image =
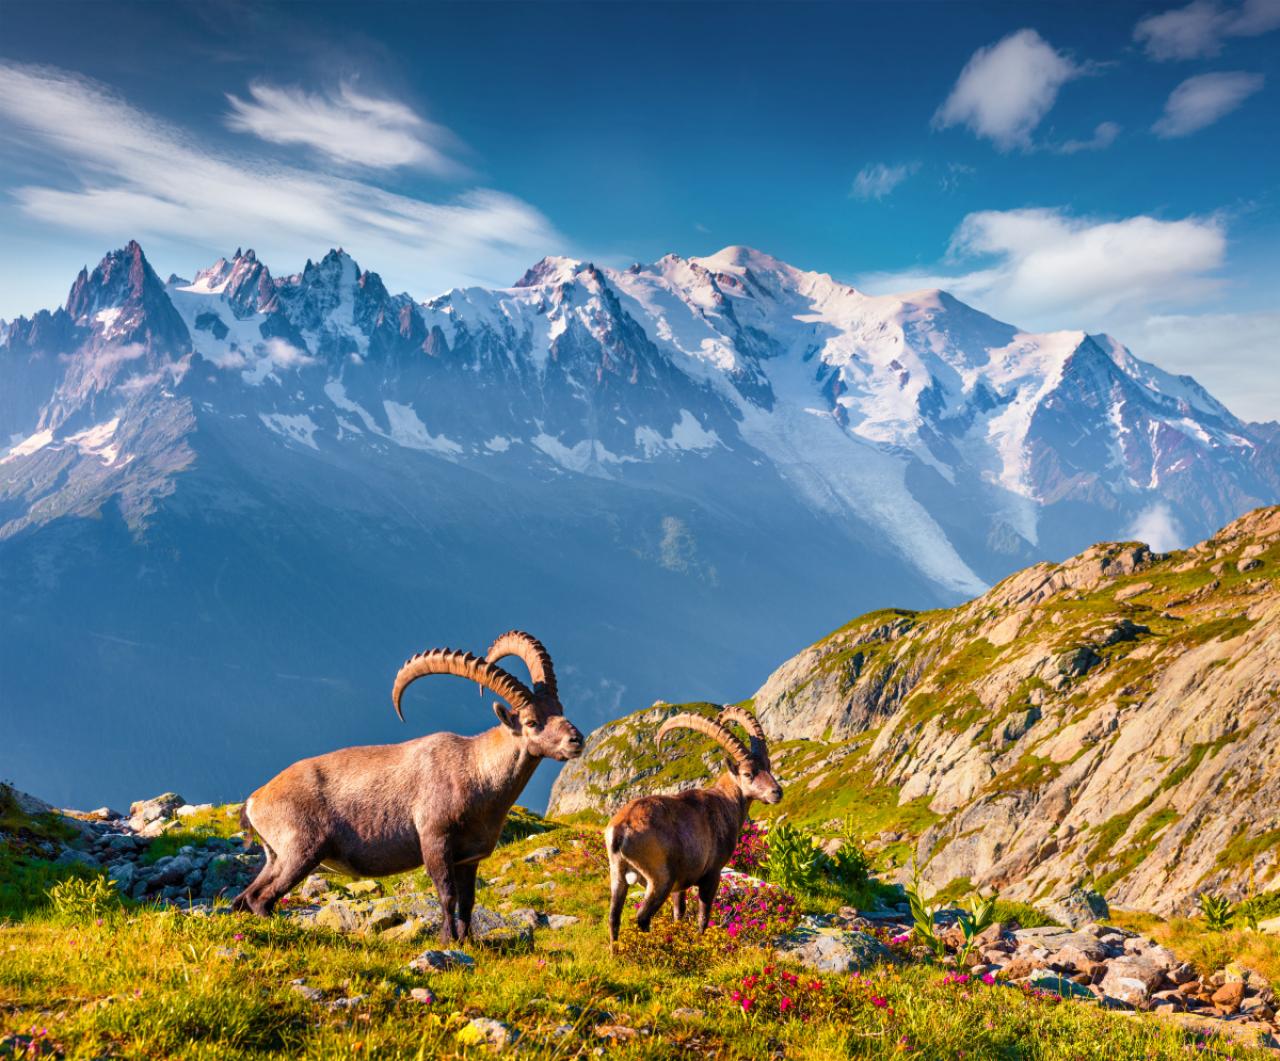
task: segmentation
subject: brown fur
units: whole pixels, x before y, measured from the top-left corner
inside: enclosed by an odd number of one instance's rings
[[[604,831],[610,867],[611,894],[609,928],[611,941],[617,942],[630,872],[644,879],[647,890],[635,920],[640,931],[648,932],[651,919],[670,894],[677,918],[683,917],[685,890],[695,886],[699,892],[699,929],[706,930],[723,869],[733,852],[753,799],[776,804],[783,792],[767,766],[767,754],[761,741],[761,754],[748,755],[708,787],[671,794],[636,798],[617,811]]]
[[[441,732],[398,744],[349,748],[296,762],[256,791],[245,801],[244,817],[261,838],[267,854],[266,865],[233,905],[265,916],[292,887],[321,865],[359,876],[384,876],[424,866],[434,881],[444,911],[441,938],[464,940],[469,931],[477,866],[496,847],[507,814],[544,756],[562,760],[581,755],[582,735],[562,714],[558,701],[540,693],[533,698],[537,710],[514,713],[494,704],[501,724],[472,738]]]

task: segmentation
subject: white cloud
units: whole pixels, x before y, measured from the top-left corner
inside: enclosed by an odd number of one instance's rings
[[[997,316],[1023,325],[1096,329],[1097,323],[1121,306],[1131,310],[1178,302],[1204,295],[1216,285],[1208,274],[1224,262],[1226,235],[1217,220],[1193,218],[1166,221],[1142,215],[1114,221],[1076,217],[1057,209],[1023,209],[1007,211],[985,211],[967,215],[952,237],[944,270],[880,275],[862,279],[862,285],[877,291],[941,287]],[[968,271],[955,266],[972,265]]]
[[[564,241],[540,212],[520,199],[490,189],[474,188],[444,203],[390,193],[370,183],[275,164],[264,158],[220,155],[180,130],[151,118],[95,85],[62,71],[0,63],[0,125],[24,150],[54,156],[68,181],[61,186],[27,184],[12,191],[18,207],[28,218],[118,242],[152,237],[214,253],[252,239],[261,256],[279,271],[338,244],[380,271],[391,288],[430,294],[464,282],[506,284],[535,258],[564,246]]]
[[[1004,38],[994,45],[980,49],[968,60],[949,96],[934,116],[933,124],[941,129],[962,123],[977,135],[992,140],[1000,150],[1007,151],[1015,147],[1030,148],[1032,133],[1052,107],[1063,84],[1088,72],[1051,46],[1032,29],[1022,29]]]
[[[1166,102],[1163,115],[1152,127],[1152,131],[1164,138],[1174,138],[1188,135],[1212,124],[1238,107],[1247,97],[1263,89],[1264,75],[1242,72],[1215,72],[1192,77],[1184,81],[1173,90]]]
[[[458,143],[447,129],[424,120],[399,101],[365,95],[344,83],[335,94],[323,95],[257,82],[249,85],[249,101],[228,93],[231,110],[226,117],[228,127],[280,145],[304,145],[336,161],[374,168],[415,166],[443,176],[459,175],[463,169],[446,154]]]
[[[919,168],[917,162],[896,165],[890,165],[879,163],[865,165],[855,178],[849,193],[851,197],[866,200],[882,200]]]
[[[1061,154],[1072,154],[1084,151],[1102,150],[1110,146],[1116,139],[1121,131],[1121,127],[1116,122],[1104,121],[1097,126],[1092,137],[1086,140],[1070,140],[1051,147],[1051,150]]]
[[[1193,375],[1237,415],[1247,420],[1274,420],[1280,418],[1280,310],[1249,313],[1154,314],[1126,326],[1122,338],[1140,357],[1155,361],[1170,371]]]
[[[1280,28],[1280,0],[1248,0],[1236,7],[1225,8],[1209,0],[1193,0],[1191,4],[1142,19],[1134,28],[1134,39],[1144,47],[1149,57],[1158,61],[1182,60],[1215,56],[1221,52],[1225,37],[1256,36]]]
[[[1132,539],[1147,543],[1155,552],[1168,552],[1182,547],[1187,544],[1184,530],[1166,503],[1157,502],[1140,512],[1125,534]]]

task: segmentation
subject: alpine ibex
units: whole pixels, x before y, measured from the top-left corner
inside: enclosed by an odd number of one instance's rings
[[[527,633],[512,631],[497,638],[483,659],[461,651],[437,649],[409,658],[396,676],[391,698],[402,721],[401,696],[408,685],[424,675],[447,674],[468,678],[491,690],[511,706],[492,705],[500,724],[472,738],[440,732],[398,744],[348,748],[297,762],[253,793],[245,803],[241,821],[261,837],[268,859],[259,874],[233,905],[263,916],[304,877],[320,866],[358,876],[385,876],[424,865],[436,887],[442,907],[442,940],[465,940],[470,928],[478,864],[496,847],[506,815],[544,756],[564,761],[582,754],[583,736],[563,715],[551,659],[544,645]],[[530,670],[532,689],[495,664],[511,654],[520,658]]]
[[[741,707],[726,706],[716,719],[690,713],[677,714],[664,722],[657,733],[656,745],[673,729],[684,728],[704,733],[718,742],[730,757],[730,769],[710,786],[671,794],[634,798],[614,815],[604,832],[610,867],[611,894],[609,927],[611,941],[617,942],[629,876],[643,878],[647,888],[636,918],[638,928],[647,933],[652,917],[671,893],[676,919],[684,917],[685,890],[696,885],[699,898],[699,929],[706,930],[723,868],[731,858],[753,798],[772,805],[780,801],[783,791],[773,775],[764,733],[756,717]],[[749,735],[750,749],[726,728],[725,722],[738,722]]]

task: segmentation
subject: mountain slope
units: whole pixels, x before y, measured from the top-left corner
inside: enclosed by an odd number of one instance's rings
[[[1047,897],[1089,880],[1116,905],[1165,913],[1191,909],[1200,890],[1223,890],[1236,896],[1280,886],[1280,769],[1274,755],[1280,732],[1280,507],[1251,512],[1192,549],[1160,555],[1139,543],[1096,546],[1059,565],[1033,565],[961,607],[924,612],[893,610],[871,613],[841,628],[777,668],[751,700],[767,732],[780,742],[774,758],[787,793],[780,811],[819,823],[850,811],[893,862],[915,857],[936,887],[965,879],[1026,901]],[[705,763],[652,753],[652,731],[672,708],[656,705],[591,734],[585,757],[561,772],[550,803],[555,813],[615,805],[637,793],[698,783]]]
[[[234,798],[294,757],[346,743],[402,738],[385,711],[385,688],[400,659],[434,642],[479,650],[498,630],[527,625],[555,649],[576,718],[587,727],[675,687],[699,697],[757,685],[779,645],[803,643],[853,611],[891,599],[920,608],[955,603],[1031,560],[1060,557],[1100,538],[1119,536],[1153,506],[1185,533],[1205,532],[1251,506],[1280,499],[1277,427],[1241,423],[1189,379],[1169,376],[1102,336],[1024,334],[938,292],[879,298],[744,248],[616,270],[545,258],[509,290],[458,289],[423,303],[393,293],[339,249],[285,277],[244,250],[186,279],[160,280],[134,242],[77,278],[64,308],[11,322],[0,339],[0,556],[0,663],[17,709],[3,720],[23,782],[66,804],[182,784],[201,798]],[[485,715],[447,685],[428,691],[420,728],[478,728]],[[536,803],[551,779],[544,770],[529,797]]]

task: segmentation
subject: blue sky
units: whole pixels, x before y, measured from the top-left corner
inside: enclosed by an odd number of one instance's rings
[[[1280,106],[1280,0],[1131,4],[948,3],[704,5],[102,4],[11,2],[0,7],[0,223],[8,247],[0,271],[0,317],[60,303],[77,268],[136,236],[160,272],[188,274],[238,246],[252,246],[280,274],[340,243],[395,288],[423,298],[461,283],[508,284],[543,254],[559,253],[615,265],[745,243],[876,292],[944,285],[980,308],[1026,327],[1109,330],[1142,356],[1197,376],[1244,417],[1275,418],[1280,407]]]

